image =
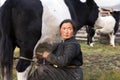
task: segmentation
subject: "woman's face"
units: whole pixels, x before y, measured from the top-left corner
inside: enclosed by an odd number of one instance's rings
[[[67,22],[68,23],[63,23],[60,30],[61,36],[64,40],[72,37],[74,33],[74,31],[73,27],[71,23]]]

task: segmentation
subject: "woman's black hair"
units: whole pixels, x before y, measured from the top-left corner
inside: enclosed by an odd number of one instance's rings
[[[62,21],[59,27],[60,27],[60,30],[63,23],[71,23],[75,34],[76,34],[76,29],[75,22],[73,20],[69,19],[66,19]]]

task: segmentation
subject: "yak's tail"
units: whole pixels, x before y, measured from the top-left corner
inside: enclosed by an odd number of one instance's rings
[[[11,0],[7,0],[3,6],[1,7],[0,12],[0,60],[1,70],[2,76],[2,80],[12,80],[12,74],[13,60],[13,54],[14,48],[13,43],[11,38],[12,36],[11,37],[11,33],[10,29],[11,31],[11,25],[12,27],[11,23],[12,19],[11,18],[12,15],[11,10],[12,12],[11,7]]]

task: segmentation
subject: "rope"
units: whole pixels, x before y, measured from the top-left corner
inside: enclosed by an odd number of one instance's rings
[[[21,56],[19,57],[14,57],[14,60],[19,59],[20,59],[32,62],[31,64],[31,68],[28,74],[29,75],[31,75],[34,71],[36,67],[40,65],[38,62],[36,57],[32,58],[34,59],[29,59]]]
[[[23,57],[14,57],[14,59],[20,59],[29,61],[34,62],[32,59],[30,59]]]
[[[19,59],[20,59],[24,60],[29,61],[37,65],[39,65],[38,61],[37,63],[37,58],[34,57],[33,59],[29,59],[21,56],[19,57],[14,57],[14,60]]]

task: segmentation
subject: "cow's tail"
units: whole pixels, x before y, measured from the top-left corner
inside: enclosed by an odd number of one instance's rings
[[[11,20],[12,22],[11,18],[12,14],[11,16],[11,0],[7,0],[3,6],[2,7],[0,13],[0,63],[1,67],[2,79],[0,80],[12,80],[12,74],[13,60],[13,49],[14,51],[12,41],[11,37],[12,37],[10,30],[12,25],[11,24]]]

